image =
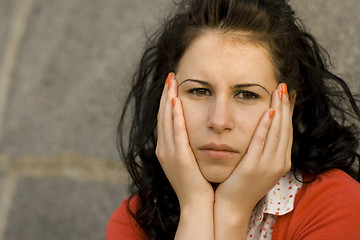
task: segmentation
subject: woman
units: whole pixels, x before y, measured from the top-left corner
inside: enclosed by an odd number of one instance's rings
[[[127,168],[133,180],[132,196],[124,201],[110,219],[107,231],[107,239],[321,239],[359,239],[360,231],[357,225],[360,219],[360,187],[356,169],[359,158],[357,151],[359,141],[357,124],[360,118],[360,112],[357,103],[344,81],[327,70],[325,53],[312,36],[306,32],[286,1],[282,0],[194,0],[182,2],[175,13],[150,40],[133,80],[133,88],[127,100],[119,126],[119,145]],[[124,127],[127,110],[132,102],[135,107],[127,148],[124,142]]]

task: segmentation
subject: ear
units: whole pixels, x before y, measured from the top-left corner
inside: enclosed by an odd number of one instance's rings
[[[293,114],[295,104],[296,100],[296,92],[295,90],[291,90],[289,94],[290,105],[291,109],[291,113]]]

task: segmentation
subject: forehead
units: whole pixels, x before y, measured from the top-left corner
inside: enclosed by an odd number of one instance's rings
[[[220,79],[232,79],[237,81],[254,82],[269,85],[277,85],[273,61],[271,55],[267,49],[259,44],[252,43],[246,37],[242,38],[230,36],[215,32],[206,32],[199,35],[190,45],[180,60],[178,65],[177,74],[177,78],[182,81],[188,78],[199,78],[208,81],[214,81]]]

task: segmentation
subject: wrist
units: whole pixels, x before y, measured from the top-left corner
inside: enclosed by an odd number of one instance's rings
[[[244,225],[248,226],[248,222],[249,220],[253,209],[251,208],[245,207],[238,204],[238,206],[235,206],[231,204],[228,204],[224,202],[215,202],[214,207],[214,215],[217,220],[220,220],[225,224],[229,226],[235,227],[239,227]]]
[[[178,196],[180,207],[181,210],[189,210],[201,208],[206,208],[210,207],[213,208],[215,199],[214,192],[205,193],[199,193],[199,192],[195,194],[190,194],[186,195]]]
[[[213,202],[209,201],[194,201],[189,204],[184,205],[180,206],[180,218],[178,227],[175,238],[176,240],[185,239],[189,239],[210,240],[214,239],[214,226],[213,222],[214,216],[214,209]]]
[[[212,212],[214,208],[214,198],[208,197],[210,198],[202,198],[190,199],[186,201],[180,201],[180,213],[183,214],[187,214],[191,215],[192,214],[196,214],[197,212],[208,211],[209,211],[210,208]]]
[[[235,205],[229,204],[224,201],[216,202],[215,201],[214,210],[215,238],[216,239],[229,239],[227,240],[236,239],[246,239],[247,230],[248,230],[249,219],[251,215],[252,209],[240,205],[239,202]]]
[[[215,208],[220,209],[222,209],[222,211],[235,214],[235,213],[239,213],[243,216],[250,216],[253,210],[257,203],[258,202],[251,201],[246,197],[231,197],[233,196],[227,197],[223,196],[217,192],[216,192],[214,200],[214,204]]]

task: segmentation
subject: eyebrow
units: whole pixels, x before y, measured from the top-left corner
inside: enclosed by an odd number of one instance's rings
[[[259,84],[253,83],[247,83],[245,84],[237,84],[233,87],[234,89],[239,88],[245,88],[250,87],[257,86],[263,89],[270,95],[271,95],[269,91],[263,86]],[[187,79],[185,80],[178,85],[179,88],[183,83],[190,81],[193,82],[196,82],[206,86],[207,86],[211,87],[210,86],[212,85],[208,83],[208,82],[200,80],[192,79]]]

